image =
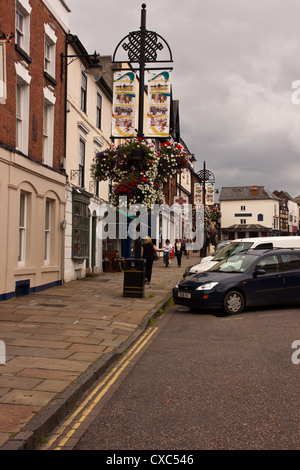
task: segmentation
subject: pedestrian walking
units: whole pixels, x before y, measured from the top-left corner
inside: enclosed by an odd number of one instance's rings
[[[157,259],[155,255],[158,250],[157,248],[152,242],[151,237],[147,236],[144,241],[141,248],[141,254],[142,258],[146,260],[145,273],[145,282],[150,285],[151,281],[153,264],[154,259]]]
[[[178,268],[179,267],[181,267],[181,263],[182,255],[185,250],[185,246],[181,241],[180,239],[176,239],[175,246],[175,255],[177,259]]]
[[[173,247],[170,243],[170,239],[169,241],[167,238],[166,243],[163,248],[163,254],[164,262],[166,266],[167,267],[168,267],[170,262],[169,261],[170,255],[172,251]]]

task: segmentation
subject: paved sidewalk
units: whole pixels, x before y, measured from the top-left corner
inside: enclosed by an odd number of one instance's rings
[[[182,277],[185,268],[200,261],[199,253],[192,253],[189,260],[183,255],[182,267],[178,268],[176,258],[167,269],[161,259],[154,263],[151,285],[145,285],[145,298],[133,298],[123,297],[124,273],[106,273],[72,282],[37,293],[0,302],[0,340],[4,342],[6,347],[6,364],[0,365],[0,450],[16,450],[31,449],[38,445],[42,435],[47,435],[61,419],[63,419],[83,393],[119,356],[145,329],[151,317],[167,304],[171,296],[171,289]]]

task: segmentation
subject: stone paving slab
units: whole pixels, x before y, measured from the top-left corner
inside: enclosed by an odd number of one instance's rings
[[[9,404],[0,403],[0,433],[6,433],[6,440],[7,438],[7,434],[15,433],[19,432],[28,421],[32,418],[33,414],[37,413],[40,409],[40,407],[34,406],[15,405]]]
[[[39,443],[41,436],[50,432],[60,419],[64,418],[80,397],[120,354],[134,342],[146,327],[151,317],[166,305],[171,296],[172,287],[181,279],[186,267],[196,264],[200,260],[199,253],[195,253],[188,259],[182,258],[182,268],[178,267],[175,259],[167,270],[161,259],[154,263],[151,285],[146,285],[144,298],[135,298],[123,297],[124,273],[104,273],[97,276],[74,281],[37,293],[0,302],[0,340],[6,343],[6,364],[0,366],[0,450],[17,450],[34,448]]]

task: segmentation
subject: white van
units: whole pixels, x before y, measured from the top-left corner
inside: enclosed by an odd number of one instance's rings
[[[219,250],[212,256],[203,258],[200,263],[186,269],[183,278],[197,273],[205,272],[219,262],[238,252],[247,250],[281,248],[300,248],[300,236],[276,236],[274,237],[263,237],[245,238],[233,240]]]

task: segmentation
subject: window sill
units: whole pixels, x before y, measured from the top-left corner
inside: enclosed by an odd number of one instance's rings
[[[15,275],[32,274],[36,274],[37,270],[37,268],[33,267],[26,267],[26,265],[20,265],[14,269],[14,273]]]
[[[49,272],[56,272],[60,270],[59,266],[55,265],[45,265],[41,267],[41,271],[42,273]]]
[[[25,58],[30,64],[32,61],[31,57],[17,44],[15,44],[15,50]]]
[[[48,72],[44,71],[44,76],[47,80],[51,82],[52,85],[57,86],[57,82]]]

